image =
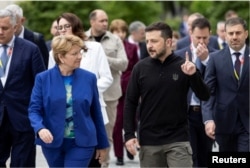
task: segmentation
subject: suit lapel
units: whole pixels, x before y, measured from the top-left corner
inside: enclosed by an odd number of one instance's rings
[[[18,37],[16,37],[14,43],[13,53],[11,57],[12,57],[11,60],[9,68],[8,75],[6,82],[6,84],[10,81],[8,80],[12,80],[11,79],[12,74],[16,71],[16,67],[18,67],[17,65],[22,63],[21,59],[23,58],[21,54],[22,46],[23,46]]]
[[[244,55],[243,68],[241,74],[240,81],[239,81],[241,85],[241,83],[243,80],[244,82],[244,78],[248,75],[249,75],[249,49],[250,48],[246,47]]]
[[[224,49],[224,53],[222,54],[224,57],[223,56],[221,62],[225,62],[225,66],[224,64],[223,69],[224,67],[226,72],[224,73],[228,73],[229,77],[230,75],[232,79],[238,86],[238,81],[235,76],[234,73],[234,67],[232,61],[232,57],[230,52],[229,47],[228,47]]]

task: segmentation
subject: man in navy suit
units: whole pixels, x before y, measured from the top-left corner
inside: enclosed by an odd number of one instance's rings
[[[34,44],[26,40],[14,36],[16,29],[16,15],[9,10],[4,9],[0,11],[0,57],[8,57],[7,65],[3,74],[1,74],[0,91],[0,167],[6,167],[6,161],[11,155],[10,167],[35,167],[35,161],[36,150],[34,142],[35,136],[28,117],[28,107],[35,77],[38,73],[45,70],[45,68],[39,48]]]
[[[15,4],[10,4],[12,5],[9,5],[5,8],[11,11],[17,15],[17,29],[15,33],[16,36],[22,38],[26,39],[27,40],[32,42],[38,46],[43,58],[44,63],[47,69],[48,65],[49,51],[48,51],[45,40],[44,39],[42,34],[35,32],[32,31],[24,27],[23,25],[25,21],[25,17],[23,17],[23,11],[21,7]]]
[[[210,55],[205,75],[205,81],[210,88],[211,96],[209,100],[203,103],[202,110],[206,133],[209,137],[215,139],[219,145],[219,152],[235,151],[242,152],[249,152],[249,47],[244,43],[248,35],[247,23],[242,18],[231,18],[225,22],[226,39],[229,46],[221,50]]]
[[[191,39],[190,34],[192,22],[198,18],[204,18],[204,16],[202,14],[198,13],[195,13],[191,14],[188,18],[187,22],[188,26],[189,35],[186,36],[178,40],[176,46],[176,50],[179,50],[184,48],[190,45],[191,43]],[[218,46],[217,38],[214,36],[210,36],[209,39],[208,47],[209,45],[210,47],[215,49],[219,49]]]
[[[213,140],[206,136],[205,132],[205,128],[202,120],[201,105],[201,101],[196,97],[195,97],[194,93],[190,90],[188,97],[188,113],[189,125],[190,141],[193,152],[193,167],[207,167],[207,161],[208,155],[212,150],[212,146]],[[211,26],[209,22],[206,18],[198,18],[193,21],[191,26],[190,35],[192,41],[191,45],[184,48],[180,50],[173,52],[178,56],[185,58],[186,52],[187,52],[193,62],[197,64],[196,65],[203,77],[205,71],[207,62],[209,58],[209,54],[217,50],[208,46],[210,34],[211,34]]]

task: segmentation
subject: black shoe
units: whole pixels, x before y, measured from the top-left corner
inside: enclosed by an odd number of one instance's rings
[[[134,156],[127,150],[126,149],[127,155],[127,156],[130,160],[134,160]]]
[[[124,165],[124,163],[123,158],[119,157],[118,156],[116,163],[116,165]]]

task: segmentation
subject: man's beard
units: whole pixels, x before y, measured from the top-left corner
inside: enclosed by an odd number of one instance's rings
[[[159,59],[163,57],[165,57],[166,53],[166,48],[162,49],[158,54],[157,52],[154,58],[155,59]]]

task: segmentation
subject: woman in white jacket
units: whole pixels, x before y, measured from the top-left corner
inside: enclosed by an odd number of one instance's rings
[[[83,51],[83,58],[82,58],[80,67],[91,72],[95,74],[97,78],[97,85],[99,93],[99,98],[104,121],[104,125],[108,123],[108,119],[106,109],[105,110],[106,105],[103,98],[103,92],[107,90],[110,86],[112,84],[113,80],[107,59],[107,58],[101,44],[100,44],[96,42],[85,41],[87,40],[85,35],[84,32],[81,20],[74,14],[72,13],[64,13],[60,16],[59,16],[57,20],[58,28],[59,35],[72,34],[76,35],[83,39],[85,42],[86,47],[86,51],[87,52]],[[55,65],[55,62],[52,51],[50,51],[49,62],[48,69],[51,68]]]

